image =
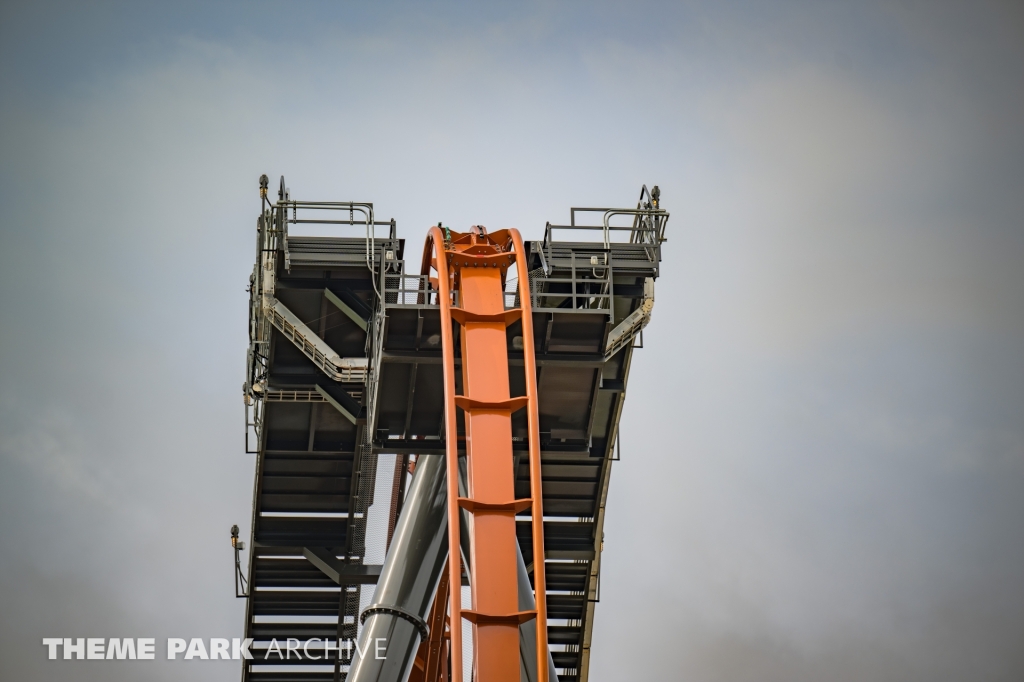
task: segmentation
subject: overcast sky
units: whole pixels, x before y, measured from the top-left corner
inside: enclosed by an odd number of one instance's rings
[[[238,522],[248,534],[254,457],[244,454],[241,388],[246,346],[246,283],[253,262],[259,174],[285,175],[296,199],[372,201],[416,253],[429,225],[519,227],[529,238],[576,206],[630,205],[643,183],[659,185],[671,218],[653,320],[634,359],[622,429],[623,456],[612,477],[590,680],[683,680],[697,682],[1024,680],[1024,14],[1019,3],[599,3],[409,4],[250,1],[234,3],[2,3],[0,20],[0,657],[4,680],[235,680],[238,662],[47,662],[41,637],[242,636],[245,604],[234,598],[228,528]]]

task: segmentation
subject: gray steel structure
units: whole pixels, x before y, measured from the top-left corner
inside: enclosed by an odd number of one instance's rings
[[[268,682],[345,680],[353,651],[316,663],[303,659],[263,658],[270,640],[356,639],[363,609],[372,601],[359,591],[377,583],[382,566],[367,564],[366,523],[377,485],[378,455],[397,454],[388,512],[388,534],[417,525],[401,515],[408,457],[444,457],[443,394],[438,306],[430,300],[428,277],[405,270],[404,240],[398,238],[394,221],[376,221],[372,203],[292,201],[282,179],[276,203],[265,199],[257,224],[257,260],[250,282],[250,343],[245,386],[247,447],[257,454],[249,561],[246,636],[254,638],[254,660],[243,663],[243,680]],[[635,209],[571,209],[569,225],[547,224],[543,240],[527,243],[538,370],[549,647],[561,682],[584,682],[588,676],[593,618],[599,598],[605,504],[613,461],[618,460],[618,430],[632,354],[651,315],[668,213],[660,208],[658,190],[643,188]],[[513,419],[513,449],[517,462],[516,497],[530,497],[525,414]],[[521,324],[517,321],[507,329],[512,395],[523,395]],[[528,512],[517,526],[521,552],[531,581],[534,560]],[[300,225],[338,226],[339,237],[312,237],[289,235]],[[511,308],[520,290],[511,274],[506,289]],[[438,570],[434,559],[407,571]],[[587,225],[576,218],[599,216]]]

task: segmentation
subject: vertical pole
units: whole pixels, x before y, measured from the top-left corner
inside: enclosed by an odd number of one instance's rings
[[[441,659],[445,655],[444,646],[444,630],[445,620],[449,599],[449,591],[450,579],[448,570],[449,566],[447,562],[436,591],[435,600],[430,616],[429,625],[430,634],[427,646],[426,657],[424,665],[424,682],[444,682],[441,676]]]
[[[394,533],[400,509],[401,499],[405,480],[408,455],[396,455],[393,478],[386,539],[386,552],[389,550]]]
[[[539,401],[531,297],[529,289],[529,274],[526,254],[520,233],[515,229],[509,229],[515,251],[520,292],[521,320],[523,335],[524,370],[528,404],[528,434],[530,477],[534,578],[536,609],[537,664],[538,682],[548,682],[548,646],[547,635],[545,557],[543,531],[542,478],[539,431]]]
[[[438,295],[441,323],[442,349],[450,349],[442,354],[445,403],[445,423],[449,534],[449,586],[451,597],[449,601],[451,648],[451,682],[462,682],[462,674],[461,561],[455,559],[461,557],[459,521],[459,514],[457,418],[455,400],[455,375],[451,307],[450,281],[443,234],[439,228],[431,227],[424,255],[425,266],[429,267],[431,249],[438,282]]]

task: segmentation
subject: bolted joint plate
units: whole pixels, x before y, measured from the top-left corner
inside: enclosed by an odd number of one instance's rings
[[[495,252],[490,248],[491,253],[474,254],[461,251],[448,251],[449,268],[456,270],[465,267],[498,268],[504,273],[515,261],[515,254],[508,252]]]

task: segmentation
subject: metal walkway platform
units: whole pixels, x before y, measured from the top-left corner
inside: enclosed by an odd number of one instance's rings
[[[402,504],[410,457],[444,456],[445,442],[440,315],[434,290],[418,262],[408,272],[394,222],[375,221],[372,204],[301,202],[290,199],[282,181],[277,202],[266,200],[258,222],[258,258],[251,281],[249,361],[246,385],[247,443],[257,455],[248,571],[240,567],[249,595],[245,630],[257,659],[244,664],[243,681],[345,680],[351,651],[321,662],[264,660],[262,651],[271,640],[354,639]],[[569,225],[547,224],[543,240],[526,243],[538,377],[549,644],[561,682],[585,681],[588,676],[593,619],[600,594],[600,572],[605,504],[632,354],[651,315],[668,213],[660,209],[657,190],[644,190],[635,209],[571,209]],[[526,415],[521,411],[512,417],[517,499],[530,497]],[[507,327],[511,395],[523,395],[522,323],[516,320]],[[517,535],[531,578],[534,561],[528,509],[517,518]],[[337,226],[338,237],[289,236],[304,224]],[[505,284],[506,308],[516,309],[519,285],[511,273]],[[367,537],[367,523],[375,512],[384,531]],[[577,219],[596,216],[588,225]]]

